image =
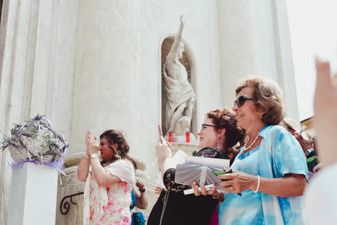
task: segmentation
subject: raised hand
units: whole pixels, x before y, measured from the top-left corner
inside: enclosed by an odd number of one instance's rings
[[[89,154],[97,153],[99,151],[99,147],[96,143],[96,137],[92,136],[91,135],[89,130],[87,130],[85,138],[85,141],[87,149],[86,152]]]
[[[138,180],[137,179],[136,186],[139,190],[139,191],[143,192],[141,191],[145,191],[145,187],[144,183]]]
[[[337,151],[336,146],[335,135],[337,132],[337,74],[331,76],[330,66],[329,62],[316,58],[316,86],[314,100],[314,108],[315,114],[314,119],[314,123],[318,138],[318,151],[320,159],[326,166],[333,163],[337,163]]]
[[[88,148],[90,143],[91,138],[90,133],[90,131],[88,130],[86,131],[85,142],[87,148]]]
[[[157,153],[157,157],[159,162],[161,162],[165,160],[166,158],[171,157],[172,157],[172,154],[171,149],[167,143],[159,143],[156,147]]]

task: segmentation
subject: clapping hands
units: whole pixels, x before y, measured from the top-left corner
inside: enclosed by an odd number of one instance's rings
[[[95,137],[91,135],[89,130],[87,130],[85,138],[85,142],[87,149],[86,151],[89,155],[94,153],[98,153],[99,149],[99,145],[97,144],[96,137]]]

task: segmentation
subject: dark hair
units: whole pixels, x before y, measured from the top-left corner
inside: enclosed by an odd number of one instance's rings
[[[103,132],[100,136],[100,139],[106,138],[108,142],[110,148],[113,148],[113,145],[116,144],[117,146],[117,148],[115,150],[115,154],[111,161],[114,161],[120,158],[125,158],[129,159],[128,155],[127,154],[129,151],[129,146],[122,132],[111,129],[112,130],[107,130]]]
[[[253,77],[243,81],[237,88],[235,91],[236,95],[243,89],[249,87],[253,89],[253,97],[256,107],[264,112],[261,119],[264,124],[269,125],[277,125],[281,122],[284,117],[285,113],[284,104],[282,96],[282,92],[277,84],[273,81],[269,79],[260,77]]]
[[[207,113],[207,118],[210,118],[215,126],[215,129],[226,129],[225,137],[223,145],[223,151],[226,153],[231,153],[232,151],[232,147],[233,147],[238,143],[241,145],[239,146],[243,145],[245,134],[244,130],[238,127],[234,112],[225,108],[223,110],[219,110],[219,109],[211,111],[212,112]]]

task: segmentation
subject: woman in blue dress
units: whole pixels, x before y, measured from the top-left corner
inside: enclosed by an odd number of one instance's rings
[[[236,90],[236,98],[233,109],[236,113],[237,125],[246,130],[246,141],[244,147],[241,148],[231,167],[233,173],[221,176],[222,181],[221,185],[225,191],[224,200],[221,204],[219,210],[219,225],[264,224],[272,225],[277,224],[306,224],[303,214],[302,196],[307,180],[307,169],[305,157],[300,145],[294,137],[282,127],[278,125],[284,117],[285,111],[281,92],[278,86],[270,80],[256,77],[244,80]]]

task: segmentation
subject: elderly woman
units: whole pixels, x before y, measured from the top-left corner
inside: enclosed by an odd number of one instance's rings
[[[294,137],[282,127],[277,125],[281,122],[284,116],[284,107],[281,92],[277,85],[273,82],[264,78],[252,78],[243,81],[236,90],[236,98],[233,109],[236,113],[237,125],[246,130],[246,141],[244,147],[241,148],[232,165],[231,168],[234,173],[221,176],[222,181],[221,185],[226,192],[224,199],[219,208],[219,224],[225,225],[238,224],[268,224],[272,225],[277,224],[306,224],[303,217],[302,196],[306,184],[307,172],[306,160],[300,145]]]
[[[122,133],[114,130],[108,130],[100,135],[100,147],[96,146],[94,138],[87,131],[86,140],[87,149],[78,167],[77,175],[79,180],[86,182],[84,193],[84,203],[83,216],[84,218],[83,225],[94,224],[104,225],[119,224],[131,224],[131,214],[130,210],[131,198],[131,192],[135,185],[135,175],[133,166],[127,153],[129,152],[129,146]],[[98,156],[99,151],[102,160],[101,162]]]
[[[171,149],[165,143],[157,145],[157,153],[160,169],[163,175],[163,181],[168,191],[162,191],[158,200],[154,206],[148,219],[148,225],[205,225],[210,224],[211,217],[219,201],[209,196],[197,197],[193,195],[183,195],[184,189],[189,189],[190,187],[178,184],[174,182],[175,174],[175,167],[172,162],[172,158]],[[223,110],[215,110],[208,113],[202,125],[202,129],[199,134],[200,141],[198,146],[200,150],[196,154],[196,156],[214,158],[225,158],[231,147],[244,140],[244,132],[237,127],[234,113],[225,109]]]

